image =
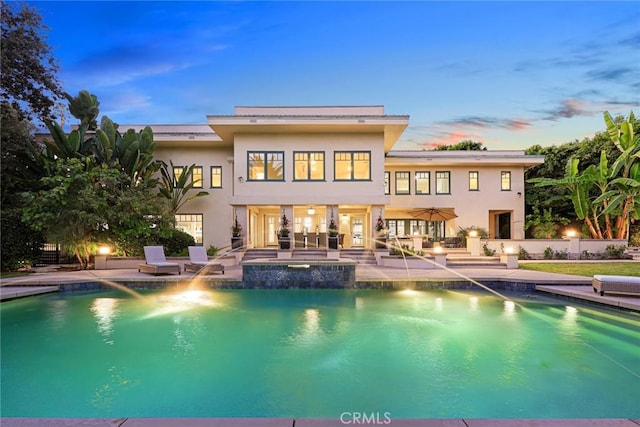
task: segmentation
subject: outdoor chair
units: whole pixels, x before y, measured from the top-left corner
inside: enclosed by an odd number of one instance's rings
[[[207,255],[206,250],[203,246],[188,246],[190,261],[184,265],[184,271],[198,272],[202,271],[205,275],[211,272],[220,272],[224,275],[224,267],[221,263],[215,262],[210,262]]]
[[[138,271],[150,274],[160,274],[181,273],[181,268],[179,264],[174,262],[167,262],[165,256],[163,246],[145,246],[144,249],[146,264],[138,264]]]

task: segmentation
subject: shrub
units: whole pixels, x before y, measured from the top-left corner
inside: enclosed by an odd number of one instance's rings
[[[524,248],[520,246],[519,248],[518,257],[519,260],[526,260],[530,259],[530,256],[527,250]]]
[[[587,250],[583,250],[581,255],[581,259],[583,259],[588,260],[593,258],[593,254]]]
[[[605,249],[605,258],[610,259],[618,259],[623,258],[623,255],[626,249],[627,248],[623,245],[616,246],[614,245],[608,245]]]
[[[569,259],[568,258],[568,251],[566,250],[562,250],[561,251],[557,251],[554,255],[556,259],[563,260]]]
[[[481,239],[486,239],[489,235],[487,231],[484,228],[476,226],[471,226],[464,228],[460,227],[456,235],[460,240],[462,246],[466,248],[466,240],[468,235],[471,230],[477,231],[478,235]]]
[[[168,256],[186,256],[188,253],[188,246],[195,246],[195,240],[191,235],[181,230],[173,229],[169,234],[169,236],[160,238],[158,244],[164,246],[165,252]]]
[[[45,240],[41,232],[33,231],[21,221],[22,214],[16,210],[3,210],[1,216],[1,254],[0,258],[2,271],[9,271],[18,269],[26,265],[33,265],[37,263],[40,258]]]
[[[550,247],[549,246],[545,248],[543,255],[543,257],[545,260],[549,260],[553,259],[554,254],[554,250]]]
[[[494,256],[496,252],[496,250],[489,248],[488,244],[484,242],[483,247],[483,251],[485,256]]]
[[[215,256],[218,254],[219,250],[216,246],[212,245],[211,244],[207,250],[207,255],[210,256]]]

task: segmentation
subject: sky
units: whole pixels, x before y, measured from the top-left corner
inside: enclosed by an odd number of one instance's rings
[[[535,2],[335,1],[218,1],[32,2],[49,28],[48,41],[61,68],[59,76],[65,91],[74,95],[83,88],[99,97],[101,112],[120,124],[206,124],[206,115],[233,114],[234,106],[384,105],[386,115],[410,115],[409,125],[394,148],[407,150],[426,149],[471,139],[493,150],[524,149],[535,144],[546,146],[581,140],[605,129],[603,111],[627,116],[631,110],[640,115],[640,2],[585,1]]]

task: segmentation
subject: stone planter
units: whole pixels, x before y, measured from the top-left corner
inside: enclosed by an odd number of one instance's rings
[[[231,245],[232,249],[237,249],[242,247],[243,245],[243,241],[242,237],[232,237],[231,240]]]
[[[375,248],[378,249],[387,249],[386,240],[386,238],[384,237],[380,237],[376,239],[375,244]]]
[[[287,250],[291,249],[291,241],[289,237],[281,237],[277,240],[279,240],[280,249]]]
[[[339,237],[337,236],[329,236],[328,239],[328,245],[329,249],[333,249],[336,250],[338,249]]]

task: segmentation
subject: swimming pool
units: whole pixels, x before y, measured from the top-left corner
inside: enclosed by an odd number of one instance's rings
[[[304,290],[248,290],[192,291],[147,292],[140,299],[118,291],[96,293],[48,295],[1,304],[1,408],[3,416],[32,417],[338,417],[345,412],[389,414],[390,418],[623,417],[640,417],[640,317],[634,314],[614,312],[560,301],[542,302],[540,298],[506,301],[486,293],[449,291]]]

